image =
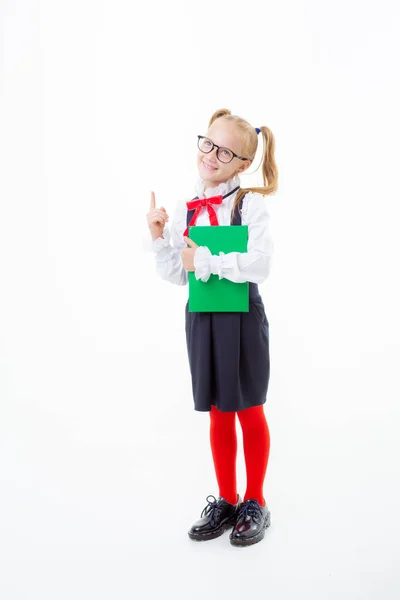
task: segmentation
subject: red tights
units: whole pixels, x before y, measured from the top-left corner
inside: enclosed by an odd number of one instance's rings
[[[235,412],[221,412],[212,404],[210,414],[210,440],[213,459],[220,495],[233,505],[237,502],[236,470],[237,444],[236,429],[236,413],[238,416],[243,434],[243,447],[246,467],[247,487],[243,500],[256,499],[260,505],[264,505],[263,486],[268,461],[270,445],[270,438],[268,426],[262,405],[257,406]]]

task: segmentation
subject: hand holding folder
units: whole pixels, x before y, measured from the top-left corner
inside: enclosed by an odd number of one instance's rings
[[[189,297],[188,312],[249,312],[249,282],[236,283],[224,278],[220,280],[218,275],[211,274],[207,282],[196,279],[194,272],[188,271]],[[221,252],[226,254],[232,252],[247,252],[248,234],[248,226],[239,225],[218,226],[193,226],[189,228],[189,238],[199,245],[208,247],[212,254],[217,255]]]

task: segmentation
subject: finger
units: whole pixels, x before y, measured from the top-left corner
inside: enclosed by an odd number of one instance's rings
[[[165,220],[169,220],[169,216],[165,213],[158,209],[154,209],[150,214],[150,218],[154,216],[163,218]]]
[[[151,191],[151,197],[150,206],[150,210],[156,209],[155,208],[156,206],[155,195],[154,191]]]
[[[199,246],[196,243],[186,236],[184,236],[184,239],[188,245],[192,248],[196,248]]]
[[[154,213],[163,215],[164,217],[168,217],[169,219],[169,216],[166,211],[161,210],[161,208],[155,208],[154,210],[153,208],[151,212],[150,210],[148,214],[152,214]]]
[[[152,219],[151,217],[150,220],[150,224],[155,223],[159,223],[163,225],[166,225],[167,221],[164,217],[157,215],[153,215]]]

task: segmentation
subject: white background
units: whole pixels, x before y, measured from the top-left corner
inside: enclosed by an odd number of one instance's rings
[[[1,64],[0,127],[0,596],[6,600],[172,598],[370,599],[399,597],[399,374],[400,353],[399,232],[399,8],[395,0],[365,1],[171,2],[4,0],[0,2]],[[275,251],[271,275],[260,287],[270,325],[271,378],[265,410],[271,432],[271,448],[264,490],[273,521],[263,541],[250,548],[231,548],[228,535],[200,545],[188,539],[187,528],[200,516],[207,494],[217,494],[208,436],[209,414],[194,412],[184,333],[184,310],[188,289],[168,284],[156,275],[153,254],[142,250],[151,190],[170,213],[179,199],[191,194],[196,178],[196,135],[205,132],[212,112],[223,107],[275,132],[279,193],[268,198]],[[241,495],[246,487],[239,423],[238,483]],[[261,185],[261,173],[253,168],[241,179],[243,186]]]

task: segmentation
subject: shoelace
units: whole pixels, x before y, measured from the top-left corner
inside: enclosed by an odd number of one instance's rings
[[[209,495],[206,499],[208,503],[201,513],[201,517],[210,515],[210,523],[213,528],[216,523],[216,519],[219,515],[221,511],[221,507],[218,500],[213,495]],[[212,498],[214,499],[211,502],[207,499]]]
[[[262,508],[256,500],[251,500],[251,499],[244,502],[240,508],[238,515],[238,519],[242,518],[242,516],[245,520],[247,516],[249,520],[252,517],[254,521],[257,522],[262,518],[263,514]]]

